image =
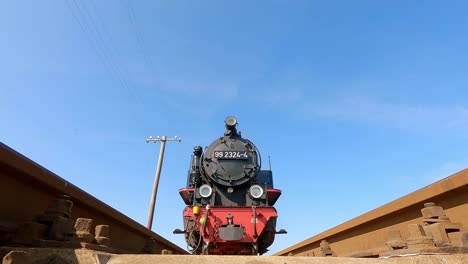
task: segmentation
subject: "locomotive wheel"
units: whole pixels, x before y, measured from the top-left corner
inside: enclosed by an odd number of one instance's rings
[[[253,243],[252,246],[252,255],[257,255],[258,253],[258,245],[257,243]]]
[[[205,255],[209,255],[209,244],[203,241],[202,253],[200,254]]]

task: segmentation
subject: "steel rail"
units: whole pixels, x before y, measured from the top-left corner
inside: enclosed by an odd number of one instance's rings
[[[277,256],[285,256],[289,255],[300,256],[320,256],[320,244],[322,240],[326,240],[336,255],[344,257],[373,257],[377,256],[381,253],[389,250],[386,244],[389,230],[399,230],[404,238],[408,238],[408,224],[421,224],[423,221],[421,210],[425,203],[433,202],[443,207],[446,214],[452,222],[458,222],[468,228],[468,168],[459,172],[382,206],[344,223],[287,248],[275,254]]]
[[[141,253],[149,238],[153,238],[156,244],[154,248],[159,253],[163,250],[169,250],[176,254],[188,254],[187,252],[171,242],[138,223],[62,178],[0,142],[0,239],[1,233],[17,229],[22,223],[30,221],[46,210],[50,202],[59,195],[69,195],[73,202],[72,217],[76,217],[93,219],[93,223],[97,225],[104,224],[110,226],[111,238],[111,247],[117,249],[117,253]]]

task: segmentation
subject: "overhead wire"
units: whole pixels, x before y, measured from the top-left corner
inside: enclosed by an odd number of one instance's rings
[[[116,60],[116,48],[112,45],[113,41],[110,33],[107,31],[105,26],[99,16],[95,16],[92,13],[84,2],[79,0],[66,0],[67,4],[73,16],[88,39],[99,58],[103,64],[109,71],[111,75],[119,82],[122,87],[131,92],[133,91],[128,83],[127,77],[128,75],[124,67],[120,67]],[[106,35],[109,41],[106,41],[95,18],[97,17],[101,25],[102,30]],[[95,12],[97,13],[97,9],[95,6],[93,1],[91,1]]]
[[[109,50],[111,54],[112,52],[112,56],[119,58],[123,57],[121,52],[120,51],[116,46],[112,45],[112,43],[116,43],[114,39],[108,30],[105,21],[100,17],[102,16],[96,15],[97,19],[101,26],[105,35],[109,41]],[[132,86],[128,85],[128,88],[130,91],[138,101],[140,104],[144,104],[143,100],[139,94]],[[93,9],[96,14],[99,13],[98,9],[96,6],[95,1],[90,1]],[[128,72],[127,67],[122,67],[121,70],[123,74],[123,76],[129,76]]]
[[[133,7],[130,2],[125,0],[121,0],[122,4],[127,12],[127,16],[130,22],[131,28],[132,31],[137,43],[139,52],[148,71],[151,75],[151,78],[154,84],[156,84],[156,79],[155,77],[156,73],[156,69],[151,54],[147,52],[145,40],[142,35],[137,24],[137,19],[136,14]],[[166,107],[166,103],[162,98],[163,94],[160,92],[157,97],[163,107],[162,106],[162,111]]]
[[[89,5],[84,0],[66,0],[69,9],[73,16],[88,39],[101,62],[108,70],[113,78],[117,80],[121,86],[131,92],[141,104],[145,103],[135,90],[130,86],[128,69],[118,62],[122,55],[114,44],[115,42],[105,23],[99,14],[99,10],[93,0]],[[138,26],[136,13],[131,3],[124,0],[121,0],[124,9],[130,23],[130,29],[135,39],[138,51],[154,85],[156,84],[156,69],[152,58],[146,47],[145,39],[141,31]],[[167,107],[167,103],[163,99],[164,94],[159,90],[157,97],[163,110]]]
[[[142,57],[148,69],[148,70],[152,71],[154,69],[154,65],[152,61],[151,56],[146,52],[144,39],[142,36],[140,31],[137,26],[136,21],[136,16],[133,8],[131,4],[124,0],[122,0],[122,2],[127,11],[127,15],[129,19],[132,29],[138,45],[140,54]]]

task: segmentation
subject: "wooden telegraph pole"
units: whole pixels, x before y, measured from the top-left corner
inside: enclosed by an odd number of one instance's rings
[[[149,211],[147,223],[147,228],[151,230],[153,219],[155,204],[160,175],[163,161],[166,141],[176,141],[181,142],[181,138],[180,138],[176,136],[173,138],[168,138],[165,136],[154,138],[151,135],[146,141],[147,143],[152,142],[156,143],[157,142],[161,142],[159,156],[158,161],[153,187],[152,194]]]

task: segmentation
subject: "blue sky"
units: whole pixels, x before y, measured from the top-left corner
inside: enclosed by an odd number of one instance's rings
[[[184,205],[177,192],[185,183],[193,145],[206,146],[223,133],[225,116],[234,115],[239,119],[239,130],[260,149],[265,164],[270,155],[276,187],[284,191],[276,206],[279,213],[278,228],[286,228],[290,233],[278,237],[270,252],[276,252],[462,169],[466,167],[468,143],[468,22],[466,1],[104,1],[76,0],[54,1],[0,1],[0,140],[145,226],[159,145],[144,143],[149,135],[180,136],[184,141],[167,143],[153,230],[184,248],[183,238],[172,234],[173,229],[182,227],[181,213]]]

